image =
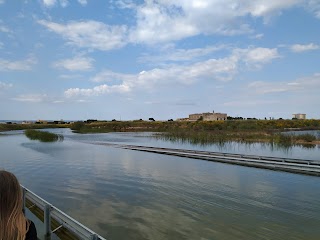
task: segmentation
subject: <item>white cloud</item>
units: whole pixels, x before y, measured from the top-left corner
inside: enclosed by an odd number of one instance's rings
[[[72,75],[68,74],[63,74],[58,76],[60,77],[58,78],[67,79],[74,79],[79,78],[77,79],[83,78],[83,76],[78,74],[70,74]]]
[[[304,2],[304,0],[283,0],[279,1],[275,0],[259,0],[255,1],[247,1],[243,9],[243,13],[244,12],[248,11],[252,16],[263,17],[268,17],[271,15],[278,14],[282,11],[292,7],[298,4],[300,4]],[[238,4],[242,2],[237,0]]]
[[[0,0],[0,4],[3,4],[5,1],[6,0]]]
[[[79,99],[74,102],[81,103],[90,103],[93,101],[89,100],[83,99]]]
[[[130,81],[135,78],[133,74],[126,74],[118,73],[108,70],[106,70],[101,72],[91,79],[94,82],[103,82],[120,81]]]
[[[43,0],[43,4],[47,7],[51,7],[55,5],[56,4],[56,0]]]
[[[299,88],[299,86],[295,87],[294,85],[290,85],[286,83],[275,83],[269,82],[257,81],[249,84],[248,87],[250,89],[254,89],[255,92],[259,94],[277,93],[286,92],[293,89],[294,88]]]
[[[255,65],[259,64],[259,65],[268,63],[275,59],[280,57],[277,48],[263,48],[259,47],[257,48],[250,47],[246,49],[242,49],[236,48],[232,50],[232,57],[244,62],[248,64]],[[153,58],[146,56],[141,57],[141,60],[152,61],[152,60],[165,61],[185,61],[192,60],[198,57],[205,56],[216,51],[217,51],[229,48],[223,44],[219,46],[211,46],[203,48],[189,49],[180,49],[174,50],[170,53],[158,56]]]
[[[26,102],[37,103],[46,101],[48,97],[47,96],[46,94],[29,94],[25,95],[20,95],[15,98],[13,98],[11,99],[17,101]]]
[[[320,18],[320,4],[319,0],[309,0],[307,3],[307,8],[313,13],[314,13],[317,18]]]
[[[92,79],[93,81],[98,82],[105,81],[109,82],[115,80],[126,82],[130,87],[142,87],[151,88],[158,84],[178,83],[183,84],[191,84],[198,81],[208,79],[225,81],[230,80],[237,70],[237,59],[232,56],[227,58],[217,59],[210,59],[205,61],[199,62],[189,65],[176,65],[168,66],[164,68],[156,68],[146,71],[142,71],[138,74],[127,74],[115,73],[111,71],[105,71],[99,74]]]
[[[280,56],[276,48],[271,49],[269,48],[256,48],[250,49],[250,48],[247,50],[245,50],[245,61],[249,63],[267,63],[271,61],[276,58],[279,58]]]
[[[43,4],[47,7],[52,7],[56,5],[58,1],[56,0],[43,0]],[[69,4],[69,0],[59,0],[59,2],[60,6],[64,8],[68,6]],[[86,6],[87,4],[87,0],[77,0],[79,4],[83,5],[81,6]]]
[[[147,71],[142,71],[138,74],[128,74],[116,73],[108,70],[102,72],[94,77],[92,80],[96,82],[109,82],[109,85],[105,84],[89,89],[72,88],[65,91],[65,95],[68,97],[83,96],[92,96],[106,94],[114,92],[125,93],[137,89],[150,89],[160,85],[183,84],[187,85],[202,80],[215,80],[226,81],[231,79],[236,70],[237,66],[233,59],[226,58],[224,59],[212,59],[186,66],[172,66],[165,68],[157,68]]]
[[[251,36],[251,38],[256,39],[262,39],[264,36],[264,34],[260,33],[261,34],[257,34],[253,36]]]
[[[3,32],[10,32],[10,31],[7,27],[3,26],[0,26],[0,31]]]
[[[103,71],[91,79],[94,82],[108,82],[108,84],[103,85],[90,89],[85,89],[75,88],[69,89],[65,92],[66,96],[72,96],[83,95],[85,96],[98,95],[115,92],[125,93],[137,89],[155,89],[160,86],[172,86],[176,84],[190,85],[200,81],[229,81],[233,79],[236,74],[240,71],[239,66],[243,62],[250,67],[253,66],[261,66],[264,64],[268,63],[273,59],[277,57],[277,53],[276,49],[258,48],[252,48],[248,49],[237,49],[228,57],[217,59],[213,59],[213,58],[187,65],[169,65],[162,68],[156,68],[138,73],[139,74],[128,74],[118,73],[108,70]],[[124,90],[126,91],[119,91],[119,89]]]
[[[225,45],[220,45],[218,46],[208,46],[204,48],[184,49],[174,49],[170,48],[165,50],[165,53],[163,50],[160,52],[164,52],[164,53],[160,53],[160,55],[153,56],[149,55],[145,55],[139,58],[139,61],[144,62],[157,62],[176,61],[174,62],[182,61],[186,61],[193,60],[196,58],[202,57],[214,52],[227,48],[226,47]]]
[[[104,94],[113,93],[120,93],[129,92],[130,90],[131,89],[127,86],[123,84],[122,85],[118,85],[110,86],[105,84],[103,85],[97,86],[91,89],[85,89],[75,88],[71,88],[65,91],[65,96],[69,98],[71,97],[80,96],[96,96]]]
[[[0,20],[0,32],[8,33],[12,32],[11,31],[9,28],[4,25],[3,26],[3,22],[4,21]]]
[[[56,100],[51,103],[53,103],[57,104],[64,103],[66,101],[60,100]]]
[[[81,99],[72,100],[68,99],[64,99],[66,100],[55,100],[51,102],[55,104],[60,104],[73,102],[78,103],[87,103],[92,102],[91,100]]]
[[[88,21],[70,22],[65,25],[47,21],[41,20],[37,22],[49,29],[49,30],[61,35],[63,38],[67,39],[69,43],[73,44],[79,47],[83,47],[101,50],[104,51],[119,48],[125,45],[125,37],[127,30],[127,26],[110,26],[105,24],[101,22],[93,21]]]
[[[229,35],[250,34],[255,38],[259,39],[264,36],[261,34],[256,34],[250,25],[251,19],[262,18],[267,22],[272,17],[281,14],[281,12],[293,7],[306,7],[312,10],[317,15],[320,10],[320,5],[316,4],[316,0],[258,0],[254,1],[234,0],[189,0],[191,1],[181,0],[172,1],[166,0],[147,0],[140,4],[133,1],[125,1],[119,0],[113,2],[117,7],[122,8],[131,9],[133,14],[134,23],[130,26],[120,25],[108,25],[101,22],[93,21],[76,21],[63,24],[42,20],[38,22],[52,31],[60,35],[71,43],[81,47],[91,48],[104,51],[122,47],[129,43],[155,44],[176,41],[186,38],[201,35]],[[52,6],[56,1],[50,0],[46,0],[48,6]],[[60,0],[60,5],[67,5],[67,0]],[[80,4],[85,5],[87,0],[77,0]]]
[[[223,103],[224,106],[237,107],[250,107],[263,105],[274,104],[278,104],[279,102],[280,101],[270,100],[242,100],[238,101],[234,101]]]
[[[156,4],[152,1],[148,1],[146,5],[140,6],[137,9],[137,20],[136,27],[131,30],[130,37],[130,41],[135,42],[154,43],[159,42],[163,42],[182,39],[183,38],[192,36],[196,35],[200,33],[196,27],[189,23],[186,19],[181,16],[177,10],[173,9],[174,13],[170,14],[168,9],[164,5]]]
[[[65,8],[65,6],[66,8],[69,4],[68,0],[60,0],[60,3],[61,7]]]
[[[78,0],[78,1],[82,6],[86,6],[87,4],[87,0]]]
[[[291,50],[294,52],[302,52],[307,51],[316,50],[320,49],[320,46],[313,43],[309,43],[311,44],[304,44],[306,45],[299,44],[295,44],[291,46]]]
[[[74,57],[76,58],[69,59],[65,59],[58,61],[53,64],[53,66],[57,68],[61,68],[66,69],[70,71],[87,71],[92,69],[93,68],[92,64],[94,60],[94,59],[86,57]]]
[[[10,88],[14,85],[10,84],[8,84],[0,81],[0,90],[2,90]]]
[[[248,85],[248,89],[258,94],[280,93],[284,92],[305,91],[312,91],[316,89],[320,89],[320,74],[315,74],[312,76],[298,79],[294,81],[286,82],[267,82],[259,81],[253,82]]]
[[[0,59],[0,71],[24,71],[31,70],[33,65],[34,65],[38,62],[37,61],[34,57],[29,57],[28,59],[24,60],[16,61],[12,61],[4,59]]]
[[[177,40],[201,34],[212,35],[210,34],[229,35],[234,35],[254,32],[246,21],[248,21],[248,17],[255,18],[262,17],[266,22],[271,17],[280,13],[285,10],[298,5],[302,6],[305,0],[267,0],[246,1],[240,0],[192,0],[188,1],[182,0],[171,1],[167,0],[150,0],[136,7],[137,19],[136,26],[131,30],[130,39],[133,42],[147,43],[149,44]]]

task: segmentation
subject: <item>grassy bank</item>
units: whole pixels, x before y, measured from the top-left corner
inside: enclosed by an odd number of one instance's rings
[[[0,132],[7,131],[18,130],[35,129],[55,128],[69,128],[70,126],[70,124],[0,124]]]
[[[101,121],[90,123],[78,122],[71,124],[0,124],[0,132],[4,131],[32,129],[55,128],[70,128],[76,132],[83,133],[93,133],[116,132],[132,132],[137,131],[141,132],[145,131],[156,132],[179,131],[213,132],[232,133],[245,133],[266,134],[294,130],[320,130],[320,120],[239,120],[217,121],[197,121],[193,122],[185,121],[174,121],[170,122],[164,121],[157,121],[153,122],[149,121],[135,120],[137,121]]]
[[[49,128],[66,128],[70,127],[74,132],[81,133],[95,133],[118,132],[155,132],[160,133],[155,137],[161,137],[173,141],[188,141],[192,143],[204,144],[215,143],[224,143],[233,141],[246,143],[263,142],[281,145],[285,146],[290,145],[305,145],[320,144],[320,140],[311,135],[292,135],[278,134],[281,132],[293,130],[320,130],[320,120],[239,120],[217,121],[196,121],[192,122],[186,121],[149,121],[137,120],[135,121],[99,121],[90,123],[78,122],[71,124],[0,124],[0,131],[36,129]]]
[[[146,131],[159,133],[155,136],[173,141],[187,141],[191,143],[203,144],[216,143],[224,143],[233,141],[246,143],[263,142],[281,145],[319,144],[319,140],[314,136],[308,134],[300,135],[292,135],[288,136],[280,133],[281,132],[293,130],[315,130],[320,129],[320,120],[234,120],[229,121],[197,121],[193,122],[185,121],[175,121],[171,122],[157,121],[153,122],[145,121],[122,121],[100,122],[89,123],[78,122],[71,125],[71,129],[79,133],[95,133],[118,132],[136,132]]]
[[[320,129],[320,120],[239,120],[217,121],[196,121],[192,122],[186,121],[174,121],[170,122],[162,121],[157,121],[153,122],[147,121],[138,121],[111,121],[87,123],[79,122],[71,124],[71,129],[79,133],[110,132],[115,132],[152,131],[156,132],[175,131],[204,131],[202,132],[211,131],[238,132],[275,132],[291,130],[313,130]]]
[[[63,135],[56,134],[48,132],[36,130],[30,129],[26,130],[25,129],[25,134],[29,139],[34,140],[38,140],[42,142],[49,142],[62,141],[64,137],[63,136]]]

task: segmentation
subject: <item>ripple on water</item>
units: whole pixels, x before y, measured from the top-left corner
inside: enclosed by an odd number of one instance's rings
[[[1,142],[0,147],[1,156],[0,165],[16,173],[22,183],[38,194],[80,221],[109,239],[170,239],[246,239],[250,240],[261,239],[317,239],[320,234],[320,200],[319,178],[223,164],[126,150],[88,144],[83,142],[95,137],[96,141],[104,141],[109,138],[111,141],[134,142],[135,137],[129,134],[93,135],[78,135],[66,131],[65,142],[46,144],[30,141],[22,135],[9,136],[7,141]],[[136,143],[140,144],[150,142],[142,137]]]

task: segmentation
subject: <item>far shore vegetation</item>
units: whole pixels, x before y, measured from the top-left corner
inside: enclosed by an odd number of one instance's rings
[[[41,124],[30,123],[26,124],[0,124],[0,132],[18,130],[35,129],[55,128],[69,128],[70,126],[70,124]]]
[[[154,135],[156,138],[174,142],[187,142],[192,144],[205,145],[214,143],[222,146],[227,143],[236,142],[248,144],[259,143],[264,143],[271,144],[275,146],[287,148],[294,146],[300,146],[308,148],[312,148],[319,144],[320,144],[319,138],[311,134],[301,134],[297,135],[280,133],[274,132],[270,133],[256,132],[236,132],[232,133],[228,132],[219,132],[215,131],[209,132],[197,132],[194,131],[190,132],[173,132],[157,133]]]
[[[34,140],[38,140],[42,142],[50,142],[63,141],[64,138],[63,135],[53,133],[44,131],[30,129],[26,129],[28,130],[25,130],[25,134],[29,139]]]
[[[156,132],[154,136],[165,140],[189,142],[195,144],[204,144],[233,142],[252,143],[259,142],[275,144],[281,146],[286,146],[301,145],[307,147],[311,147],[320,144],[319,137],[309,134],[288,134],[282,133],[289,131],[320,130],[320,120],[237,120],[215,121],[146,121],[139,120],[131,121],[112,121],[84,123],[85,122],[76,122],[70,125],[73,132],[84,133],[128,132]]]
[[[234,142],[251,143],[259,142],[275,144],[286,146],[298,145],[309,146],[311,147],[320,144],[319,136],[305,133],[299,134],[287,134],[283,132],[293,131],[320,130],[320,120],[286,120],[282,119],[276,120],[258,120],[254,119],[248,120],[239,119],[235,120],[217,121],[174,121],[171,119],[168,121],[155,121],[152,117],[147,121],[141,120],[125,121],[103,121],[91,120],[75,122],[70,124],[0,124],[0,132],[3,131],[27,129],[54,128],[62,127],[67,128],[71,128],[74,132],[83,134],[88,133],[128,132],[155,132],[154,137],[172,141],[187,141],[191,143],[204,144]]]

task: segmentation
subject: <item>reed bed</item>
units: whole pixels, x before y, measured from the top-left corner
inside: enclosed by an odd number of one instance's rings
[[[26,129],[28,130],[25,130],[25,134],[29,139],[34,140],[38,140],[42,142],[50,142],[63,141],[64,138],[63,135],[57,134],[52,133],[44,131],[30,129]]]
[[[70,124],[37,124],[32,123],[28,124],[0,124],[0,132],[18,130],[35,129],[55,128],[69,128],[70,126]]]
[[[315,136],[311,134],[304,134],[298,135],[278,133],[256,132],[237,132],[215,131],[211,132],[197,131],[172,131],[168,132],[155,133],[154,138],[166,140],[174,142],[185,142],[193,144],[204,145],[212,144],[223,145],[232,142],[236,142],[248,144],[257,143],[257,142],[262,143],[270,144],[274,146],[287,148],[298,145],[305,147],[310,147],[315,146],[315,143],[320,140]]]
[[[182,131],[199,132],[197,131],[206,132],[215,132],[219,131],[228,132],[277,132],[297,130],[315,130],[320,129],[320,120],[267,120],[238,120],[216,121],[148,121],[139,120],[135,121],[99,121],[90,123],[76,122],[70,125],[70,127],[73,131],[81,133],[110,132],[122,132],[147,131],[152,132]]]

